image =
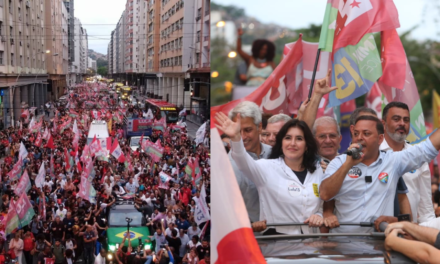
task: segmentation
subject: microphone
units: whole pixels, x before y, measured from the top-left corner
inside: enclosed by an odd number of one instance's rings
[[[353,148],[344,152],[344,154],[347,154],[348,156],[352,156],[353,159],[360,159],[361,157],[362,145],[358,144],[358,147]]]

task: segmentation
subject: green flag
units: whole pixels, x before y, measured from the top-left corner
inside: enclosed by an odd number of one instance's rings
[[[333,46],[333,42],[335,30],[336,20],[338,12],[338,8],[336,5],[338,1],[332,0],[328,0],[326,8],[323,22],[320,35],[319,46],[318,48],[322,50],[320,51],[332,52]]]

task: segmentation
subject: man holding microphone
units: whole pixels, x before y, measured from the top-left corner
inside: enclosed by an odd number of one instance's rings
[[[378,150],[384,139],[384,127],[380,120],[372,116],[360,116],[356,120],[353,132],[353,143],[349,149],[353,156],[341,155],[335,158],[328,166],[319,190],[321,199],[325,201],[335,200],[336,214],[340,222],[371,222],[380,216],[385,215],[392,216],[394,207],[393,201],[397,186],[398,179],[407,172],[419,168],[424,162],[428,162],[437,156],[440,145],[440,131],[436,131],[425,141],[411,148],[396,152]],[[366,227],[343,226],[332,230],[335,232],[342,233],[351,232],[370,232],[372,228]]]

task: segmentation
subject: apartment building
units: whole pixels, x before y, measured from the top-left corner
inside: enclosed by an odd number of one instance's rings
[[[114,51],[114,36],[115,32],[114,29],[111,33],[110,43],[109,43],[107,51],[108,70],[108,75],[110,78],[113,76],[114,66],[114,62],[113,64],[114,59],[113,58],[114,54],[113,49]]]
[[[90,69],[94,70],[96,73],[97,69],[97,61],[92,59],[93,58],[88,57],[88,63],[87,67]]]
[[[80,34],[80,69],[82,74],[87,74],[88,64],[88,39],[87,30],[83,27],[81,27]]]
[[[108,48],[110,53],[112,78],[118,81],[126,82],[130,85],[137,85],[150,97],[159,98],[177,105],[184,106],[189,110],[194,103],[195,114],[200,114],[200,109],[207,105],[206,89],[209,85],[202,86],[201,83],[209,83],[209,0],[150,0],[146,1],[128,0],[124,11],[112,35]],[[190,86],[191,78],[198,83],[192,88],[197,95],[192,103]]]
[[[189,78],[187,71],[190,66],[191,58],[191,49],[195,49],[193,41],[195,17],[194,8],[195,0],[161,0],[160,17],[160,32],[159,39],[156,38],[155,41],[159,41],[159,71],[162,75],[159,79],[159,90],[153,92],[154,97],[158,97],[175,104],[179,106],[184,105],[188,110],[190,107],[190,93],[188,89],[184,89],[185,85],[185,79]]]
[[[192,41],[190,48],[190,65],[188,66],[187,73],[189,73],[189,83],[191,91],[190,108],[190,115],[187,117],[192,121],[202,124],[205,118],[209,116],[210,98],[210,18],[210,0],[194,0],[193,11],[195,15],[193,27]]]
[[[63,1],[45,0],[45,26],[46,34],[51,37],[46,37],[45,48],[46,46],[46,68],[49,75],[48,81],[49,85],[48,89],[51,94],[51,99],[57,99],[64,94],[67,86],[66,81],[66,76],[68,73],[68,13]]]
[[[83,80],[83,77],[87,74],[88,54],[87,32],[83,27],[80,20],[78,18],[74,18],[74,25],[75,23],[74,32],[74,37],[73,41],[74,45],[73,49],[74,55],[73,54],[74,59],[71,64],[69,71],[69,86],[79,83]]]
[[[74,32],[75,34],[75,27],[74,4],[74,0],[63,0],[63,2],[65,6],[68,13],[68,68],[68,73],[66,78],[66,82],[69,86],[74,84],[75,82],[76,77],[76,73],[74,69],[73,63],[75,60],[75,43],[74,41],[75,37]]]
[[[0,3],[0,118],[6,126],[14,125],[15,121],[19,120],[22,107],[35,106],[40,106],[48,99],[47,88],[47,73],[45,61],[47,57],[45,50],[45,36],[46,32],[44,19],[45,9],[45,5],[44,0],[22,1],[2,0]]]

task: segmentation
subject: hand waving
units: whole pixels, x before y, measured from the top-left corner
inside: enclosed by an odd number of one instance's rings
[[[240,114],[237,115],[237,119],[235,123],[230,119],[223,113],[222,112],[218,112],[215,116],[217,123],[215,124],[218,129],[222,131],[231,138],[232,141],[239,141],[241,138],[240,132],[241,126],[241,118]]]
[[[336,86],[332,87],[330,87],[331,83],[331,68],[328,72],[327,76],[324,78],[317,80],[316,83],[314,90],[317,93],[321,95],[324,95],[330,93],[330,92],[335,90],[339,87]]]

